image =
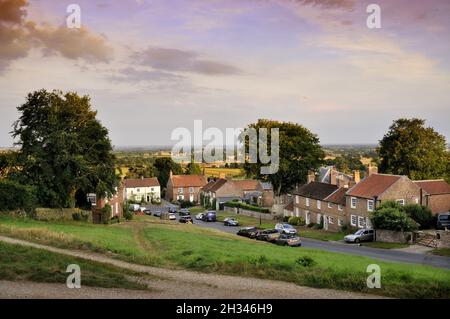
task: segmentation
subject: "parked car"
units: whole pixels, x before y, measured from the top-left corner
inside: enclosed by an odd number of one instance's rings
[[[301,246],[301,242],[300,238],[297,234],[293,234],[285,233],[284,234],[280,234],[274,241],[275,244],[279,245],[295,247]]]
[[[161,212],[162,211],[158,210],[154,212],[153,211],[153,216],[157,217],[161,217]]]
[[[216,212],[214,211],[209,211],[207,212],[206,212],[202,218],[203,221],[208,222],[216,222],[217,220]]]
[[[180,217],[181,216],[189,216],[190,214],[190,213],[189,209],[185,208],[181,208],[183,209],[180,209],[178,213]]]
[[[169,217],[168,215],[169,220],[176,220],[176,215],[173,213],[169,213]]]
[[[206,215],[204,213],[200,213],[196,215],[195,218],[195,219],[200,220],[202,220],[204,215]]]
[[[374,230],[372,229],[359,229],[359,230],[354,233],[355,234],[348,235],[344,237],[344,241],[348,243],[358,243],[364,241],[373,241],[374,239]]]
[[[255,227],[243,227],[245,228],[241,228],[237,233],[237,235],[250,238],[256,238],[257,232],[258,234],[258,229]]]
[[[225,218],[224,221],[224,226],[239,226],[239,221],[233,218]]]
[[[152,215],[152,213],[150,209],[145,209],[144,212],[146,215]]]
[[[274,229],[265,229],[267,230],[262,230],[257,233],[256,238],[258,240],[268,241],[272,241],[279,237],[280,236],[280,232],[278,230]]]
[[[191,216],[182,216],[179,218],[179,222],[182,223],[191,223],[192,225],[193,221]]]
[[[438,214],[437,218],[437,222],[436,227],[438,229],[446,229],[444,228],[450,229],[450,212],[446,213],[442,213]]]
[[[129,207],[130,210],[135,211],[133,212],[139,211],[140,207],[140,205],[138,204],[130,204]]]
[[[174,206],[169,206],[168,208],[168,212],[171,213],[176,213],[177,211],[176,207]]]
[[[275,225],[275,229],[281,233],[290,234],[297,234],[297,230],[291,225],[287,223],[278,223]]]

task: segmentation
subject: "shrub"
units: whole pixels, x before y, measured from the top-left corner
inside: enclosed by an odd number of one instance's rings
[[[195,203],[188,201],[179,201],[179,204],[181,208],[189,208],[195,206]]]
[[[316,263],[312,257],[306,256],[300,256],[295,262],[301,266],[306,267],[310,267],[315,265]]]
[[[307,227],[311,228],[317,224],[311,222],[311,223],[308,224]]]
[[[354,233],[359,229],[355,227],[350,225],[351,224],[347,223],[342,226],[341,227],[341,232],[348,233]]]
[[[241,208],[244,209],[254,211],[261,213],[270,213],[270,210],[266,208],[256,206],[241,202],[233,201],[229,201],[224,204],[224,206],[231,207]]]
[[[375,229],[383,229],[397,231],[412,231],[417,229],[417,223],[406,214],[402,206],[395,202],[389,201],[384,203],[373,212],[370,216],[371,221]]]
[[[291,225],[296,226],[303,226],[305,225],[305,221],[303,217],[298,217],[292,216],[288,219],[288,223]]]
[[[424,229],[429,228],[433,226],[433,216],[431,211],[430,208],[416,204],[409,204],[403,207],[406,214],[412,219],[419,224],[419,229]]]
[[[131,212],[127,211],[128,212],[124,212],[124,218],[129,221],[130,220],[132,220],[134,216],[135,215]]]
[[[108,224],[111,218],[112,212],[111,206],[107,204],[106,204],[102,210],[102,221],[104,224]]]
[[[73,220],[78,221],[82,220],[80,219],[82,218],[80,213],[78,212],[74,213],[72,215]]]
[[[37,201],[36,192],[36,188],[31,186],[19,184],[19,183],[9,180],[0,180],[0,210],[8,210],[23,209],[29,213],[35,210]]]

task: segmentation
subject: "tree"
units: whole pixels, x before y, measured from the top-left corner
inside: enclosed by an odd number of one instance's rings
[[[394,121],[389,130],[380,142],[378,152],[380,159],[380,172],[401,175],[406,175],[415,180],[422,179],[430,179],[446,177],[450,175],[449,168],[450,156],[446,149],[446,142],[445,137],[436,132],[433,128],[428,127],[424,127],[425,121],[417,118],[409,119],[402,118]]]
[[[172,158],[168,157],[157,157],[154,163],[154,167],[157,171],[156,174],[158,177],[159,182],[162,187],[166,187],[169,177],[170,172],[171,170],[173,174],[178,175],[183,173],[183,171],[181,165],[173,161]]]
[[[420,204],[409,204],[403,207],[403,208],[406,214],[416,222],[419,224],[419,228],[421,229],[425,229],[430,228],[434,225],[433,221],[434,221],[431,209],[429,207],[418,205]]]
[[[404,208],[398,203],[394,201],[388,201],[381,204],[375,211],[371,213],[370,218],[372,224],[375,229],[383,229],[397,231],[412,231],[417,229],[418,227],[417,223],[405,213]]]
[[[108,131],[96,118],[96,111],[92,110],[89,96],[80,96],[74,92],[64,93],[60,91],[51,91],[41,90],[28,94],[26,102],[17,108],[20,114],[19,118],[14,124],[13,137],[18,139],[17,143],[21,148],[18,154],[19,162],[23,165],[18,178],[24,183],[36,186],[38,190],[39,203],[48,207],[75,207],[75,196],[78,190],[87,193],[95,193],[99,196],[109,196],[113,194],[118,183],[119,179],[115,172],[115,158],[112,152],[112,147],[108,135]]]
[[[202,174],[202,170],[199,164],[195,163],[192,159],[191,161],[187,166],[186,171],[186,175],[200,175]]]
[[[247,176],[271,182],[278,197],[281,193],[285,193],[293,189],[296,184],[305,183],[308,170],[317,169],[323,162],[325,154],[319,143],[319,138],[301,125],[289,122],[283,122],[261,119],[255,123],[248,125],[247,129],[252,128],[257,130],[261,128],[267,128],[268,134],[268,143],[271,144],[270,128],[279,128],[279,170],[274,174],[261,174],[260,168],[266,165],[258,161],[258,163],[249,163],[246,161],[243,166]],[[245,140],[246,149],[248,149],[249,141]]]

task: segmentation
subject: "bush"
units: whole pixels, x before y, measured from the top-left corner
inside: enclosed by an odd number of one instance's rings
[[[315,265],[317,263],[311,257],[307,256],[300,256],[296,261],[296,263],[304,267],[310,267]]]
[[[266,208],[256,206],[241,202],[233,201],[229,201],[224,204],[224,206],[229,207],[233,207],[240,208],[257,212],[262,213],[266,213],[264,214],[270,213],[270,210]]]
[[[33,212],[35,208],[37,203],[36,188],[31,186],[19,184],[19,183],[9,180],[0,180],[0,210],[8,210],[23,209],[29,213]]]
[[[188,201],[179,201],[179,204],[181,208],[189,208],[195,206],[195,203]]]
[[[356,227],[352,226],[348,223],[341,226],[341,232],[348,233],[352,233],[352,234],[356,232],[359,229]]]
[[[311,228],[317,224],[311,222],[311,223],[308,224],[307,227]]]
[[[132,212],[128,211],[126,212],[124,212],[124,218],[129,221],[130,220],[132,220],[134,216],[134,214]]]
[[[77,212],[75,213],[73,213],[72,216],[73,220],[76,221],[80,221],[81,219],[81,214]]]
[[[431,211],[430,208],[416,204],[409,204],[403,207],[406,214],[412,219],[419,224],[419,229],[425,229],[433,227],[436,224],[433,224],[433,216]]]
[[[112,212],[111,206],[107,204],[106,204],[102,210],[102,220],[103,224],[108,224],[111,218]]]
[[[417,223],[406,214],[403,207],[399,204],[395,202],[390,201],[383,203],[372,213],[370,217],[373,227],[377,229],[383,229],[397,231],[412,231],[417,229],[418,227]]]
[[[298,217],[292,216],[288,219],[288,223],[291,225],[296,226],[303,226],[305,225],[305,221],[303,217]]]

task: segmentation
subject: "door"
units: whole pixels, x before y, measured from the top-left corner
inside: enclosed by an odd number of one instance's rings
[[[190,202],[193,202],[194,200],[194,195],[192,194],[190,194],[189,198]]]
[[[328,216],[324,215],[323,217],[324,227],[325,230],[328,230]]]

